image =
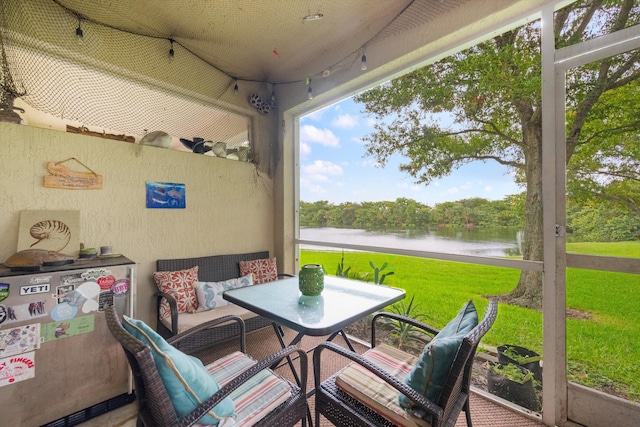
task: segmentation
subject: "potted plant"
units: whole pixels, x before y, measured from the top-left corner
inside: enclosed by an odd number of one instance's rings
[[[497,348],[498,354],[498,362],[506,364],[511,363],[527,369],[533,373],[535,379],[540,387],[542,383],[542,356],[535,352],[524,347],[513,345],[502,345]]]
[[[513,363],[487,362],[487,384],[489,392],[495,395],[525,408],[538,412],[541,408],[540,400],[538,394],[536,383],[533,373],[529,370]]]

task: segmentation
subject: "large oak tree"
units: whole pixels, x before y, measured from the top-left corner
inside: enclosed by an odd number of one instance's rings
[[[542,148],[540,22],[532,22],[356,96],[356,102],[363,103],[367,112],[376,118],[375,132],[365,137],[367,154],[374,156],[384,166],[391,155],[400,154],[409,160],[400,167],[421,183],[429,184],[433,179],[443,177],[462,165],[473,161],[496,162],[512,169],[517,179],[526,189],[523,259],[542,260]],[[640,68],[638,63],[640,52],[633,51],[568,71],[567,81],[567,145],[568,189],[577,197],[601,197],[638,212],[639,200],[638,191],[640,156],[637,135],[640,123],[637,111]],[[640,11],[634,0],[581,0],[555,13],[556,49],[638,24]],[[510,294],[502,296],[502,301],[540,309],[542,297],[541,272],[523,271],[516,287]],[[445,113],[454,120],[452,125],[437,120],[439,113]]]

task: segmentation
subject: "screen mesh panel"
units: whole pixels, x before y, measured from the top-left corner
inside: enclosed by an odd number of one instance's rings
[[[53,1],[37,0],[28,2],[9,0],[3,3],[3,44],[9,71],[16,88],[27,93],[19,99],[28,110],[34,109],[41,115],[37,118],[31,118],[29,111],[22,116],[37,123],[26,123],[52,127],[66,126],[85,127],[89,130],[134,137],[137,142],[148,132],[163,131],[173,136],[172,148],[187,150],[180,142],[180,137],[192,142],[195,136],[213,142],[224,141],[229,149],[243,145],[249,145],[249,118],[222,106],[220,101],[247,94],[234,94],[234,80],[175,45],[175,60],[170,60],[168,53],[171,44],[165,39],[136,35],[75,18]],[[78,39],[74,33],[79,24],[84,37]]]

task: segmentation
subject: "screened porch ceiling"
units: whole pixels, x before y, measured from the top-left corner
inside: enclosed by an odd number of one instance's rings
[[[271,105],[271,116],[280,116],[283,112],[304,113],[340,100],[422,65],[531,19],[536,19],[541,5],[554,2],[556,8],[571,1],[551,2],[547,0],[359,0],[355,1],[275,0],[194,0],[172,1],[144,0],[133,2],[126,0],[95,1],[71,0],[7,0],[7,55],[17,77],[30,91],[18,101],[58,118],[64,117],[68,124],[130,135],[138,141],[149,131],[166,131],[173,137],[172,148],[182,149],[179,139],[200,136],[212,141],[226,141],[229,147],[252,138],[246,118],[257,113],[246,103],[255,92]],[[228,113],[239,113],[239,120],[221,119],[202,105],[219,106]],[[85,65],[94,70],[89,81],[82,71]],[[83,33],[82,43],[76,44],[74,33]],[[51,66],[51,56],[65,61]],[[113,82],[113,76],[124,77],[125,82]],[[73,102],[60,102],[69,98],[70,93],[74,95]],[[308,92],[312,87],[314,99],[309,101]],[[95,109],[95,99],[100,99],[99,109]],[[173,53],[173,61],[168,60],[170,49]],[[133,87],[128,81],[141,85]]]
[[[132,33],[167,39],[166,50],[170,49],[170,40],[174,40],[174,51],[177,56],[182,48],[187,50],[226,74],[238,79],[274,83],[292,82],[323,75],[328,70],[349,66],[356,61],[358,68],[368,45],[378,43],[386,38],[436,20],[448,12],[464,13],[467,0],[405,0],[383,1],[378,0],[338,1],[287,0],[259,1],[252,0],[174,1],[143,0],[132,2],[128,0],[114,0],[107,2],[89,2],[82,0],[54,0],[82,20],[92,21]]]

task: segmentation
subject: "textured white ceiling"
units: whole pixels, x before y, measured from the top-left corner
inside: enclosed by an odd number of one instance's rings
[[[251,80],[275,83],[294,82],[321,75],[324,70],[358,63],[366,48],[386,37],[435,19],[469,0],[341,0],[319,1],[291,0],[120,0],[98,1],[74,0],[53,0],[58,4],[85,19],[133,33],[165,39],[169,50],[169,39],[175,40],[177,55],[183,47],[230,76],[243,80]],[[323,13],[323,19],[315,21],[304,21],[303,16]]]

